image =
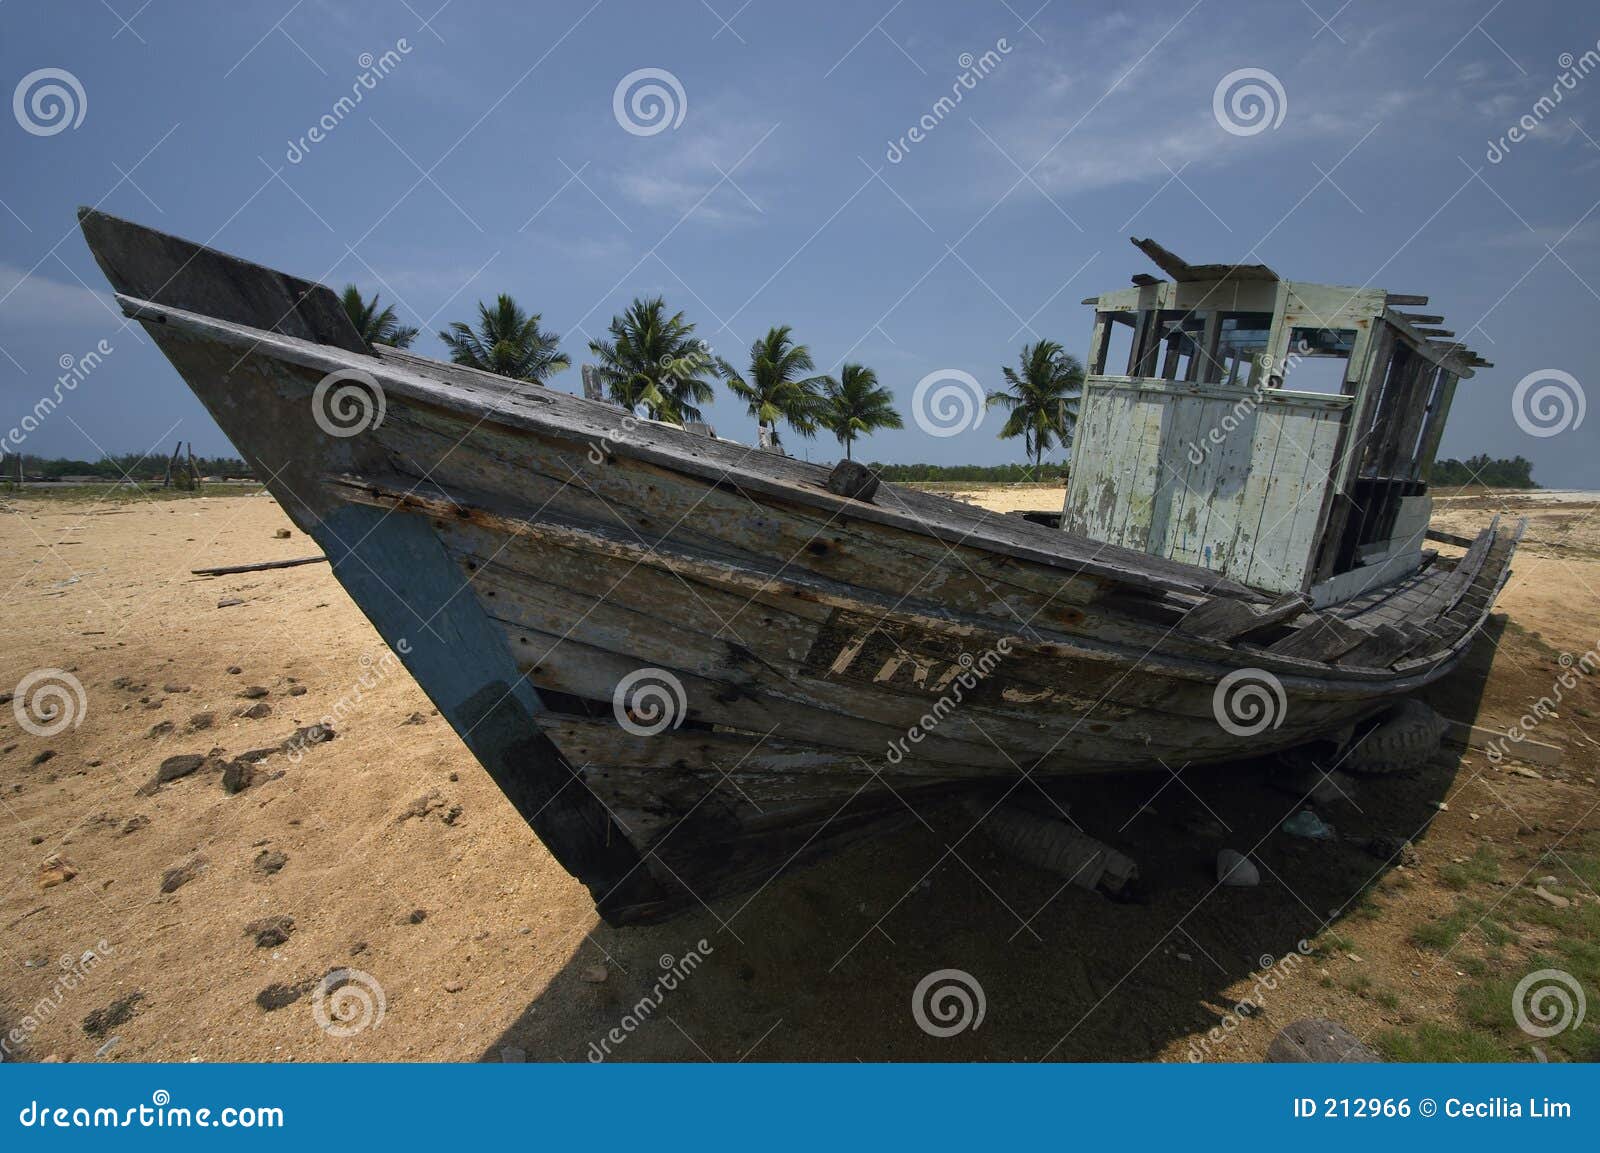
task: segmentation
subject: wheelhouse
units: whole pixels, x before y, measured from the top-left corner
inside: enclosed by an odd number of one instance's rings
[[[1307,594],[1317,606],[1338,603],[1418,569],[1431,509],[1428,480],[1458,381],[1489,365],[1438,326],[1443,317],[1400,310],[1426,306],[1428,297],[1285,280],[1265,265],[1191,265],[1150,239],[1133,240],[1171,280],[1136,274],[1132,286],[1085,299],[1096,311],[1062,520],[1065,531],[1204,567],[1267,592]]]

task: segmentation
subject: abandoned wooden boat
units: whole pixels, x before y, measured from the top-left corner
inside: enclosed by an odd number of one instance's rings
[[[362,342],[329,289],[86,209],[81,228],[126,313],[145,327],[291,518],[326,550],[336,577],[514,805],[612,923],[647,921],[765,883],[784,868],[897,818],[932,792],[1006,791],[1025,781],[1256,755],[1343,733],[1448,671],[1473,640],[1506,576],[1518,531],[1493,524],[1453,559],[1427,548],[1427,474],[1458,377],[1470,377],[1476,358],[1396,309],[1417,299],[1283,281],[1263,266],[1191,266],[1144,241],[1171,278],[1096,297],[1090,374],[1061,529],[891,485],[843,487],[827,468],[634,417],[615,406]],[[1342,360],[1340,386],[1327,394],[1293,390],[1295,357]],[[1122,329],[1132,337],[1124,373],[1107,375],[1109,350]]]

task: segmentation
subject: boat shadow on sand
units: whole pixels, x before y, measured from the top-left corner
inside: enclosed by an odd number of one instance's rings
[[[1447,748],[1419,773],[1355,779],[1347,797],[1313,805],[1280,764],[1264,760],[1082,781],[1063,794],[1082,827],[1137,856],[1142,878],[1136,899],[1112,902],[1001,854],[959,804],[927,805],[901,831],[858,844],[823,864],[780,877],[752,896],[722,900],[663,925],[615,929],[598,923],[559,974],[483,1054],[483,1059],[646,1060],[1145,1060],[1206,1054],[1206,1038],[1262,973],[1271,971],[1278,990],[1262,990],[1255,1009],[1281,1027],[1286,984],[1319,980],[1316,957],[1291,960],[1306,941],[1337,949],[1340,924],[1403,859],[1406,840],[1426,855],[1430,821],[1456,779],[1461,757]],[[1426,694],[1437,709],[1460,718],[1474,717],[1504,620],[1497,614],[1460,668]],[[1257,887],[1218,887],[1216,857],[1224,847],[1248,854],[1260,871]],[[941,970],[960,970],[930,981],[918,1012],[934,1028],[973,1016],[981,987],[982,1022],[945,1037],[925,1031],[912,1007],[919,982]],[[1309,840],[1284,832],[1283,821],[1308,806],[1336,830],[1333,840]]]

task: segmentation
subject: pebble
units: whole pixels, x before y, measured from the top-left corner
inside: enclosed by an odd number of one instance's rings
[[[250,922],[244,928],[244,935],[254,937],[257,948],[272,948],[287,942],[294,929],[295,923],[294,918],[283,915],[274,915]]]
[[[180,865],[166,870],[163,874],[159,889],[160,893],[171,894],[194,879],[208,866],[205,856],[198,856],[193,859]]]
[[[588,966],[581,972],[581,979],[588,983],[604,983],[608,977],[608,969],[603,965]]]
[[[1570,907],[1571,902],[1568,898],[1551,892],[1540,885],[1535,887],[1534,894],[1557,909]]]
[[[292,686],[288,689],[289,696],[301,696],[306,694],[307,690],[304,685],[297,684]]]
[[[1526,766],[1517,765],[1512,767],[1508,771],[1510,774],[1529,779],[1539,780],[1543,779],[1542,775],[1537,771]]]
[[[264,698],[269,695],[269,691],[266,687],[258,685],[252,685],[243,689],[236,694],[238,697],[252,700]]]
[[[77,867],[66,858],[53,854],[44,860],[40,867],[37,879],[40,889],[47,889],[60,885],[74,878],[78,873]]]
[[[288,860],[287,855],[278,850],[264,850],[254,859],[253,866],[257,871],[268,875],[275,874],[285,866]]]
[[[528,1055],[526,1049],[515,1046],[505,1046],[500,1049],[500,1059],[502,1063],[526,1063]]]
[[[450,981],[444,984],[444,990],[448,993],[453,994],[461,992],[465,986],[459,981]]]
[[[1224,849],[1217,855],[1216,866],[1217,881],[1222,885],[1232,887],[1252,887],[1258,885],[1260,881],[1259,871],[1255,865],[1237,851],[1230,849]]]
[[[217,606],[220,609],[242,605],[245,603],[241,598],[227,597],[218,601]]]

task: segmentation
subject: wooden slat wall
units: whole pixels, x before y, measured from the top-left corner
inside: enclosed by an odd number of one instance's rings
[[[1214,386],[1198,390],[1125,380],[1094,380],[1086,389],[1063,526],[1068,531],[1182,562],[1201,565],[1263,590],[1282,592],[1303,590],[1341,433],[1349,411],[1349,398],[1299,396],[1271,391],[1259,397]]]

